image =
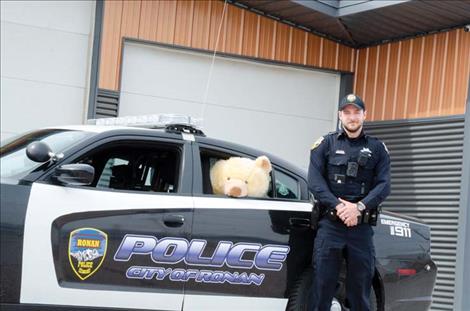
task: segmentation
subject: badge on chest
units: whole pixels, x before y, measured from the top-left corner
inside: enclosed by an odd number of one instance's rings
[[[344,184],[346,180],[346,176],[343,174],[335,174],[334,177],[335,182],[339,184]]]

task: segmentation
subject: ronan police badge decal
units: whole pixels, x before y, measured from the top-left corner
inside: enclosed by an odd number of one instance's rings
[[[68,253],[70,265],[75,274],[82,280],[86,279],[96,272],[99,268],[104,260],[106,254],[108,237],[107,239],[107,234],[97,229],[91,228],[82,228],[74,230],[70,233]]]

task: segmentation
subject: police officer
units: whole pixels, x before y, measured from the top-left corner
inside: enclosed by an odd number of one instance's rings
[[[320,203],[320,218],[314,246],[314,274],[311,299],[312,311],[329,311],[336,291],[342,261],[345,257],[347,270],[346,283],[346,296],[352,311],[365,311],[370,310],[369,300],[375,264],[375,253],[372,236],[373,232],[371,226],[377,219],[377,207],[390,193],[390,159],[386,146],[376,138],[366,135],[362,129],[366,114],[364,103],[358,95],[350,94],[341,100],[338,113],[341,124],[341,130],[323,136],[312,146],[308,176],[309,189]]]

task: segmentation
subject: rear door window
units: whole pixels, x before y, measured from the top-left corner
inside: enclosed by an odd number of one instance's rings
[[[201,165],[202,175],[202,183],[203,193],[207,195],[214,195],[211,183],[210,176],[210,171],[217,161],[229,159],[231,157],[245,157],[250,158],[254,160],[256,158],[251,156],[239,154],[229,151],[224,151],[206,148],[202,148],[200,152]],[[272,174],[270,174],[271,181],[269,185],[268,193],[266,198],[273,198],[272,183]]]
[[[300,193],[300,185],[298,179],[286,174],[279,170],[275,169],[274,171],[275,181],[275,197],[278,198],[287,199],[300,200],[301,196]]]
[[[267,195],[268,196],[262,199],[280,199],[301,200],[300,182],[298,178],[284,172],[283,170],[279,169],[273,163],[273,169],[270,174],[270,183]],[[253,159],[257,157],[241,154],[237,154],[233,152],[207,148],[201,148],[200,152],[202,179],[202,186],[203,194],[208,195],[214,195],[210,178],[210,171],[216,162],[220,160],[227,159],[231,157],[245,157]]]

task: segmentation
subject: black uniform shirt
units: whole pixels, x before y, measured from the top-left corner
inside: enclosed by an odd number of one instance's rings
[[[312,148],[308,173],[308,183],[309,189],[325,208],[333,208],[340,204],[339,198],[352,202],[362,201],[368,209],[377,208],[380,203],[384,201],[390,192],[390,157],[384,144],[376,138],[361,133],[359,137],[351,139],[342,131],[337,131],[324,136],[318,140]],[[364,154],[367,160],[364,164]]]

